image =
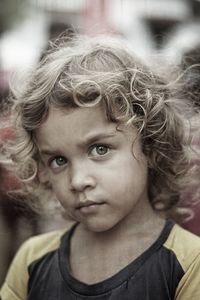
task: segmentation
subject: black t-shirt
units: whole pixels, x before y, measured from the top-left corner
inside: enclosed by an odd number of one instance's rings
[[[63,234],[56,232],[31,239],[19,252],[21,252],[15,260],[9,274],[0,294],[3,300],[79,300],[119,300],[124,299],[129,300],[169,300],[167,299],[195,300],[200,299],[200,238],[186,231],[171,221],[167,221],[165,226],[157,240],[141,255],[127,266],[113,276],[99,283],[88,285],[77,280],[70,274],[69,260],[70,244],[70,239],[76,227],[75,225],[67,232]],[[16,270],[16,261],[18,261],[18,265],[24,254],[27,258],[28,275],[27,282],[28,287],[26,291],[27,295],[24,299],[19,293],[17,286],[13,287],[9,286],[14,284],[13,275]],[[48,240],[53,245],[45,248],[41,244],[46,245]],[[14,298],[8,296],[11,291],[16,294]],[[52,242],[57,238],[57,244]],[[34,252],[33,245],[37,245]],[[17,269],[20,277],[20,269]]]

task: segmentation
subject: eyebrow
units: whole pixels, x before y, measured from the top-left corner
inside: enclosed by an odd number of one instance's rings
[[[92,135],[87,137],[82,141],[78,142],[78,147],[83,148],[88,145],[96,142],[103,139],[108,139],[112,138],[116,136],[117,131],[112,132],[104,133],[90,134]],[[54,155],[61,151],[55,150],[57,149],[50,151],[52,150],[44,149],[39,152],[43,155]]]
[[[87,135],[83,142],[81,142],[80,141],[79,146],[86,145],[90,144],[102,139],[107,139],[112,138],[117,135],[115,134],[118,132],[110,132],[106,133],[98,133],[87,137]]]

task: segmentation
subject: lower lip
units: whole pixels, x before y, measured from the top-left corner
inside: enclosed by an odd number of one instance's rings
[[[85,214],[94,213],[98,211],[99,207],[100,207],[104,204],[103,203],[101,204],[93,204],[88,206],[84,206],[80,208],[79,209],[81,213]]]

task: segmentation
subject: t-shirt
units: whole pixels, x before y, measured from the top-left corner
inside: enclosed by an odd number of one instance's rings
[[[165,300],[169,299],[184,300],[200,300],[200,238],[182,228],[168,219],[159,237],[147,250],[117,273],[111,277],[100,282],[88,285],[75,279],[70,272],[69,260],[70,250],[70,240],[77,225],[71,227],[69,231],[65,232],[61,230],[41,235],[31,238],[23,244],[12,263],[5,282],[0,293],[2,300],[87,300],[85,299],[94,300],[130,300]]]

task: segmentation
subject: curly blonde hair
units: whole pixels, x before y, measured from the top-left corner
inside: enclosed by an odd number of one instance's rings
[[[149,175],[149,197],[153,208],[157,210],[163,210],[168,212],[176,208],[180,200],[180,192],[184,189],[187,182],[187,177],[190,158],[188,152],[190,140],[190,131],[188,119],[189,108],[186,102],[175,97],[174,86],[166,83],[164,79],[154,73],[137,58],[123,41],[109,37],[81,37],[73,38],[60,45],[55,45],[47,54],[32,73],[25,86],[20,93],[16,93],[13,99],[14,103],[13,112],[16,121],[18,138],[12,154],[12,159],[16,164],[22,177],[32,179],[37,183],[39,181],[37,176],[40,157],[35,138],[35,132],[47,118],[51,106],[63,109],[70,107],[84,107],[93,106],[101,102],[105,107],[108,120],[112,122],[133,124],[141,138],[143,152],[148,159]]]

